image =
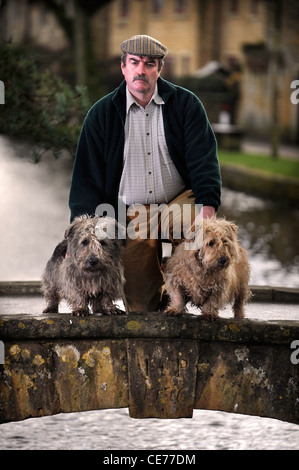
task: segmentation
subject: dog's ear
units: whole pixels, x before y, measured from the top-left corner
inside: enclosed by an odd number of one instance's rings
[[[80,222],[85,221],[89,219],[92,219],[93,217],[86,214],[82,214],[82,215],[76,217],[68,227],[65,232],[65,238],[68,239],[73,237],[77,228],[80,226]]]
[[[230,222],[230,227],[236,234],[237,232],[237,225],[232,222]]]
[[[75,219],[69,226],[66,230],[64,236],[65,239],[69,239],[72,238],[75,232],[77,224],[77,222]]]
[[[228,234],[232,239],[235,239],[237,234],[237,225],[233,224],[235,223],[229,222],[231,223],[227,224],[227,228]]]
[[[56,261],[62,257],[64,258],[66,254],[67,250],[67,240],[64,240],[56,246],[51,258],[52,261]]]

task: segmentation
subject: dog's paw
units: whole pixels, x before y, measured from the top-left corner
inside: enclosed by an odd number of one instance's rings
[[[58,307],[53,307],[50,306],[46,307],[43,311],[43,313],[58,313]]]
[[[235,310],[234,315],[235,318],[243,318],[245,317],[244,310],[242,309],[237,309],[239,310]]]
[[[74,309],[72,312],[72,316],[86,316],[90,315],[90,312],[88,310],[84,309]]]
[[[163,315],[168,316],[178,316],[182,315],[183,312],[182,311],[178,311],[171,308],[167,308],[163,313]]]
[[[119,309],[117,306],[111,313],[111,315],[124,315],[128,314],[124,311],[125,310]]]
[[[107,309],[103,309],[100,313],[102,313],[104,315],[126,315],[126,312],[122,310],[115,306],[114,306]]]
[[[209,321],[215,321],[218,317],[218,312],[214,312],[216,313],[204,313],[202,314],[203,318]]]

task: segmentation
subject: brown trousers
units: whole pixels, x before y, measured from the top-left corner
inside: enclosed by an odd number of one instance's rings
[[[124,290],[130,311],[140,311],[145,312],[157,310],[163,291],[163,277],[161,268],[162,256],[162,240],[168,240],[174,245],[186,236],[187,231],[198,213],[193,194],[191,190],[187,190],[178,196],[168,204],[159,205],[159,210],[155,210],[152,205],[142,206],[138,205],[130,206],[130,211],[127,215],[127,235],[126,246],[123,257],[124,271],[126,282]],[[142,211],[143,217],[139,217]]]

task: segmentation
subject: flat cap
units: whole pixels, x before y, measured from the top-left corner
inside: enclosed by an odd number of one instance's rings
[[[122,52],[140,56],[146,56],[163,58],[167,53],[167,48],[161,43],[155,39],[147,35],[135,35],[129,39],[122,42],[120,47]]]

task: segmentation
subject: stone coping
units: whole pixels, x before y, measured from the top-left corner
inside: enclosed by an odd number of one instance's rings
[[[201,316],[187,313],[176,317],[165,317],[161,312],[151,312],[149,313],[132,313],[128,315],[110,316],[96,314],[85,317],[74,317],[69,314],[54,314],[32,315],[28,314],[0,315],[0,339],[4,341],[83,339],[102,339],[106,338],[115,339],[135,338],[150,339],[190,339],[202,341],[211,341],[249,343],[289,344],[293,341],[299,339],[299,321],[282,320],[270,321],[262,321],[246,319],[220,318],[211,322]]]

